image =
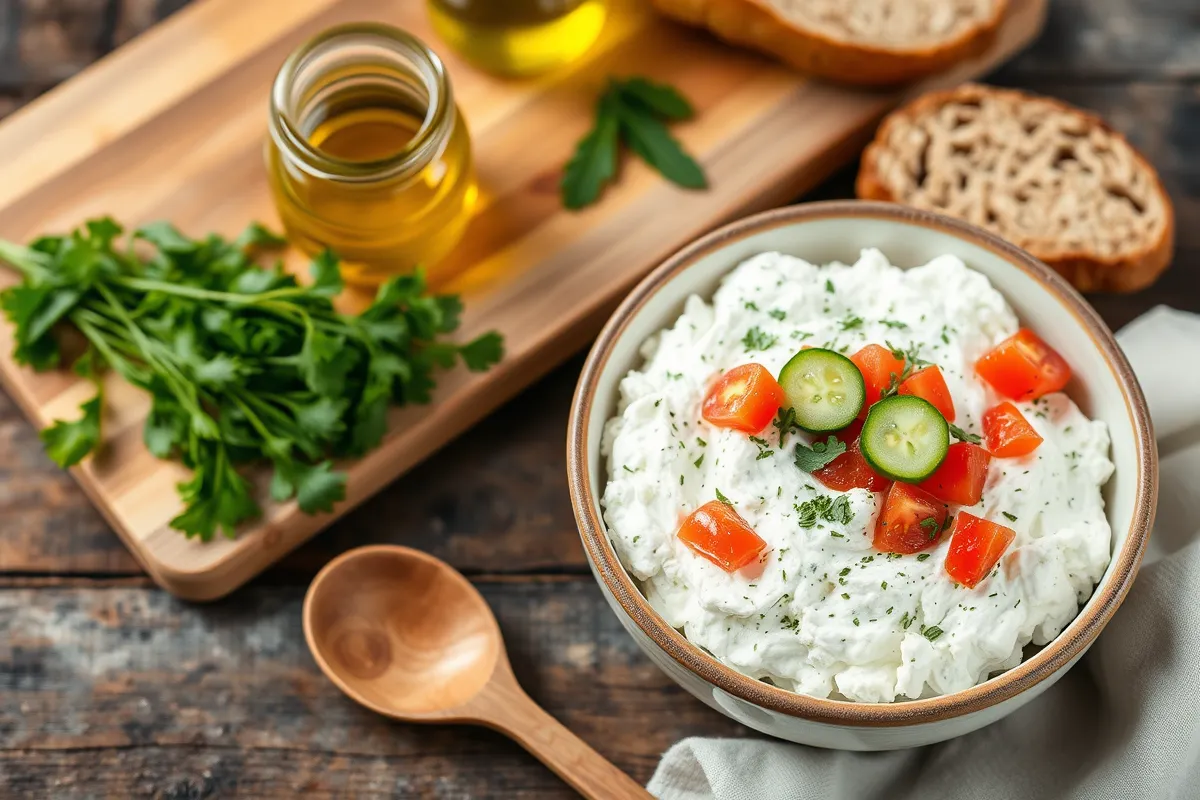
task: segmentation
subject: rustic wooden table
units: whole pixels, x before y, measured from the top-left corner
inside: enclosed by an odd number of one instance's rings
[[[640,653],[606,606],[584,563],[568,500],[564,464],[564,436],[569,400],[582,361],[577,356],[439,454],[232,597],[212,605],[188,605],[158,590],[143,574],[70,478],[47,460],[31,427],[8,398],[0,395],[0,796],[48,798],[139,797],[448,797],[567,796],[559,780],[499,734],[468,728],[419,728],[390,723],[346,701],[318,672],[303,643],[299,609],[308,581],[333,555],[360,544],[391,542],[416,546],[446,559],[474,580],[496,611],[519,679],[547,709],[638,780],[648,779],[662,750],[686,735],[742,736],[751,734],[679,690]],[[1200,311],[1200,17],[1194,0],[1055,0],[1046,33],[1037,45],[994,77],[995,82],[1048,93],[1098,111],[1132,139],[1160,169],[1178,210],[1178,253],[1174,267],[1154,288],[1132,296],[1091,298],[1114,329],[1160,302]],[[188,0],[0,0],[0,115],[6,114],[178,8]],[[846,170],[816,194],[822,197],[850,196],[854,170]]]

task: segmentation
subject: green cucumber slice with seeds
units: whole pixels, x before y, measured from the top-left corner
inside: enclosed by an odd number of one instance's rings
[[[810,432],[825,432],[838,430],[852,423],[861,411],[865,398],[865,387],[862,374],[852,361],[839,353],[824,348],[810,348],[797,352],[780,371],[779,382],[785,394],[786,402],[794,411],[797,424]]]
[[[925,400],[912,395],[896,395],[884,399],[871,406],[861,432],[860,447],[865,458],[876,471],[893,479],[911,483],[921,481],[934,473],[946,456],[949,444],[949,429],[946,420],[934,406]]]

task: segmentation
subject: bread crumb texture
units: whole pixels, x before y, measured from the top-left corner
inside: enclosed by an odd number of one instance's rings
[[[961,36],[996,16],[1000,0],[770,0],[770,4],[789,22],[821,33],[835,40],[906,50],[932,46]]]
[[[954,90],[925,95],[887,118],[864,156],[858,183],[859,197],[894,201],[951,215],[993,231],[1058,269],[1080,289],[1128,291],[1150,284],[1169,264],[1173,245],[1173,212],[1156,172],[1125,139],[1096,117],[1055,100],[970,84]]]
[[[901,84],[942,70],[984,51],[993,39],[1007,8],[1008,0],[650,0],[658,10],[685,23],[705,27],[724,40],[765,52],[804,72],[846,84],[880,86]]]

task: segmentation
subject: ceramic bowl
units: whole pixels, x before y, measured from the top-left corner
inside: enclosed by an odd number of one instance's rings
[[[960,736],[1002,718],[1048,689],[1083,655],[1127,595],[1144,552],[1153,519],[1157,487],[1157,454],[1145,400],[1128,362],[1100,317],[1060,276],[1028,254],[993,235],[957,220],[890,204],[840,201],[799,205],[759,214],[719,229],[678,252],[650,274],[620,306],[601,333],[587,360],[573,402],[568,441],[568,468],[573,507],[590,565],[610,605],[638,644],[667,675],[708,705],[753,729],[783,739],[827,748],[877,750],[918,746]],[[608,476],[600,451],[603,426],[616,411],[619,381],[631,369],[641,365],[638,348],[652,334],[674,322],[689,294],[711,297],[720,279],[744,259],[763,251],[780,251],[815,263],[854,262],[863,247],[877,247],[897,266],[916,266],[942,254],[954,254],[989,278],[1018,314],[1068,360],[1075,374],[1068,392],[1088,416],[1105,421],[1110,429],[1115,473],[1103,490],[1114,539],[1112,560],[1088,603],[1055,640],[1028,656],[1022,664],[968,690],[920,700],[877,704],[822,699],[791,692],[740,674],[697,647],[660,619],[622,566],[608,538],[599,501]]]

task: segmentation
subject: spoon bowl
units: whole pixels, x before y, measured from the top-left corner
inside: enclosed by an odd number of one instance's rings
[[[303,612],[304,635],[317,665],[342,692],[363,706],[394,719],[417,722],[467,722],[499,730],[517,741],[587,798],[647,798],[645,790],[566,729],[525,694],[512,673],[497,622],[484,598],[461,574],[437,558],[409,548],[383,545],[358,548],[333,559],[315,578],[306,595]]]
[[[503,650],[500,630],[484,598],[461,574],[429,555],[405,548],[381,546],[352,551],[330,563],[312,584],[305,605],[306,635],[318,665],[344,693],[376,712],[401,719],[442,719],[449,710],[463,706],[486,685]]]

